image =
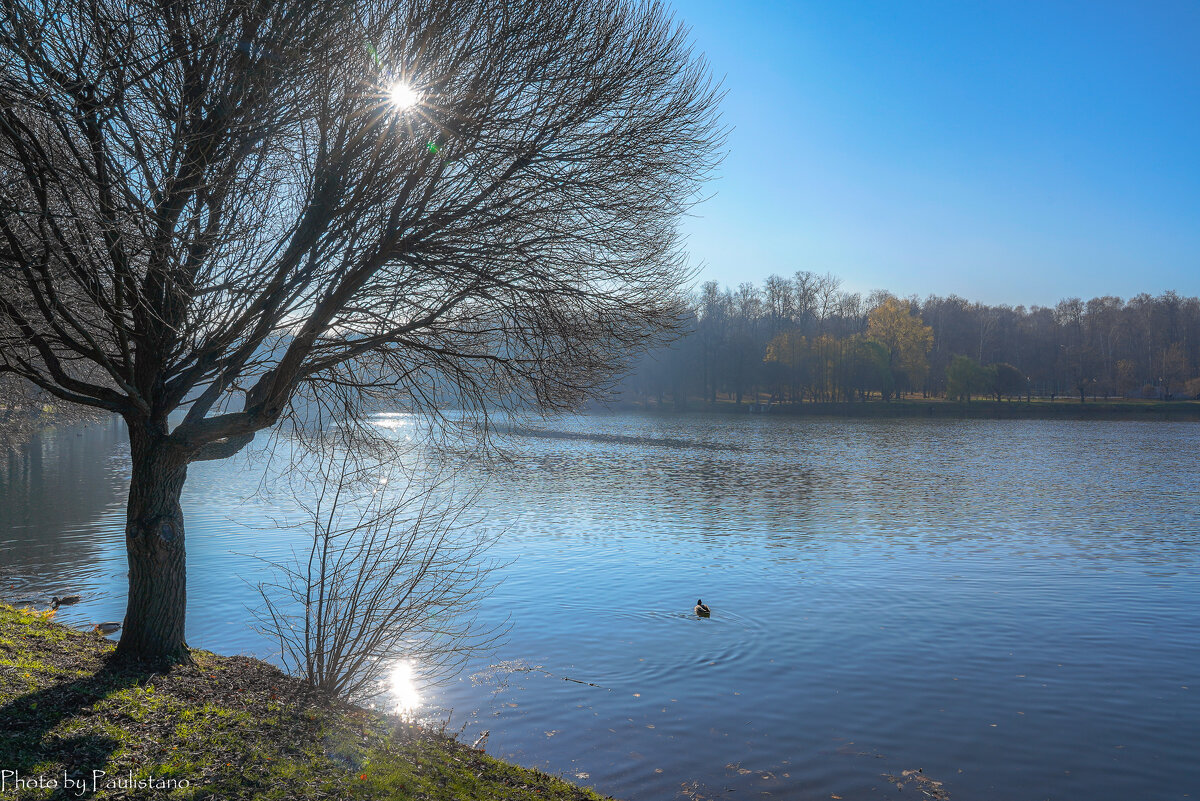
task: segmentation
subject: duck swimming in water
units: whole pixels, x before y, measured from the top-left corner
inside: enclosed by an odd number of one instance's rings
[[[699,599],[698,598],[694,611],[697,616],[704,617],[709,617],[711,613],[710,608]]]
[[[61,598],[57,596],[52,597],[52,608],[56,609],[62,605],[70,605],[80,602],[82,596],[76,595],[70,595]]]
[[[99,634],[106,635],[116,632],[121,628],[122,624],[117,622],[103,622],[95,625],[93,630]]]

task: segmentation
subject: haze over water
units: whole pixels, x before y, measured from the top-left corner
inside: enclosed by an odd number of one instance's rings
[[[552,421],[510,435],[508,463],[468,463],[470,480],[481,483],[488,526],[505,532],[493,554],[509,564],[483,611],[484,623],[508,620],[512,630],[500,648],[447,686],[423,691],[419,715],[450,718],[467,743],[489,729],[488,753],[558,772],[618,797],[645,799],[697,797],[877,798],[897,793],[884,776],[919,767],[957,799],[1165,799],[1195,797],[1200,782],[1194,744],[1200,741],[1200,517],[1195,500],[1200,424],[1155,423],[787,419],[768,417],[601,415]],[[0,594],[44,603],[62,589],[79,591],[85,602],[58,614],[67,621],[121,620],[125,589],[123,518],[128,465],[122,429],[112,424],[47,433],[0,469]],[[301,534],[273,526],[287,511],[256,495],[261,472],[240,461],[194,465],[185,493],[189,568],[189,644],[221,652],[270,656],[271,644],[246,626],[262,566],[249,556],[279,557],[304,544]],[[707,621],[690,613],[698,596],[714,609]]]

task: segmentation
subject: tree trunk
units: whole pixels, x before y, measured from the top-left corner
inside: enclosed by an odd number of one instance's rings
[[[186,571],[183,516],[179,502],[187,471],[187,462],[165,444],[165,431],[155,432],[131,423],[130,430],[132,473],[128,502],[126,536],[129,571],[129,589],[126,615],[117,653],[122,658],[152,661],[188,659],[188,649],[185,641]]]

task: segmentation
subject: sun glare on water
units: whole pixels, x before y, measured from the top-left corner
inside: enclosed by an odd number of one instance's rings
[[[411,107],[420,102],[421,98],[418,92],[405,82],[399,81],[391,85],[388,89],[387,93],[390,103],[397,109],[402,111]]]
[[[414,666],[409,660],[400,660],[390,672],[388,682],[392,711],[397,714],[412,714],[421,704],[421,699],[417,685],[417,678],[415,674]]]

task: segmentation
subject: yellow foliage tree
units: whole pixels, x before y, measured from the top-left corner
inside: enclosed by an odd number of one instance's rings
[[[792,369],[799,368],[808,346],[805,337],[794,331],[785,331],[778,334],[768,343],[765,354],[764,361],[768,363],[778,363]]]
[[[889,356],[889,365],[898,386],[912,386],[920,382],[928,371],[927,355],[933,345],[933,332],[931,327],[924,324],[920,317],[912,313],[906,304],[895,298],[889,297],[871,311],[868,318],[868,338],[877,341],[887,349]]]

